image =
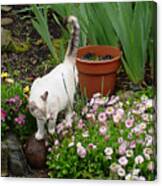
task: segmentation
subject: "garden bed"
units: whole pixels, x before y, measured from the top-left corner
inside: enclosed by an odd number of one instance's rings
[[[68,178],[101,179],[144,180],[154,180],[156,177],[156,108],[155,100],[156,96],[156,82],[153,64],[147,62],[145,65],[145,72],[143,81],[138,84],[133,83],[128,76],[123,65],[119,68],[114,94],[103,97],[100,93],[94,94],[90,100],[82,97],[78,89],[75,97],[73,121],[69,124],[64,119],[64,110],[59,116],[57,123],[57,132],[52,136],[48,136],[45,140],[44,148],[47,150],[46,160],[46,166],[39,170],[31,169],[27,175],[20,176],[33,177]],[[50,34],[51,34],[54,48],[59,57],[57,60],[53,58],[48,47],[32,25],[32,20],[34,16],[29,6],[10,6],[9,10],[2,10],[2,18],[9,18],[10,22],[1,26],[10,34],[7,46],[3,46],[2,51],[2,72],[1,77],[2,83],[1,90],[2,94],[1,109],[1,119],[2,123],[1,128],[2,141],[6,144],[8,132],[12,131],[21,144],[21,150],[23,151],[28,140],[36,131],[36,122],[29,112],[28,107],[28,98],[30,91],[30,87],[34,79],[47,73],[59,63],[61,62],[64,56],[64,52],[60,46],[66,48],[68,39],[64,34],[65,30],[53,16],[51,9],[48,14],[48,22]],[[96,57],[91,55],[83,58],[94,59],[111,59],[111,56]],[[16,176],[7,172],[3,176]]]

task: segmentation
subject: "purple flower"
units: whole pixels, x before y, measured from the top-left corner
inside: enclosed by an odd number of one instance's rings
[[[90,106],[93,106],[95,100],[96,99],[92,98],[89,103]]]
[[[119,96],[114,97],[116,96],[111,96],[110,100],[108,101],[108,105],[112,105],[118,102],[119,100]]]
[[[68,129],[72,128],[72,122],[71,121],[67,121],[65,125],[67,129],[68,127]]]
[[[133,126],[134,120],[133,118],[128,118],[125,122],[126,129],[127,128],[131,128]]]
[[[82,129],[85,125],[82,119],[80,119],[77,126],[79,129]]]
[[[101,97],[101,93],[94,93],[93,96],[93,98],[96,98]]]
[[[51,152],[52,150],[52,148],[50,146],[48,149],[48,152]]]
[[[77,148],[77,154],[78,154],[80,158],[84,158],[86,156],[87,152],[85,148],[81,145],[78,145]]]
[[[114,112],[114,108],[110,106],[106,108],[106,111],[105,111],[107,115],[112,115]]]
[[[99,129],[99,131],[100,135],[105,136],[107,131],[107,127],[103,126],[102,125]]]
[[[113,119],[114,123],[117,123],[115,124],[119,123],[120,119],[121,121],[121,116],[115,112],[113,115]]]
[[[150,161],[147,167],[147,168],[149,171],[153,171],[155,169],[155,165],[153,161]]]
[[[20,98],[17,94],[16,96],[12,97],[5,102],[10,105],[11,105],[15,104],[20,101]]]
[[[121,144],[124,142],[124,139],[121,137],[118,138],[118,143]]]
[[[144,121],[148,122],[150,120],[149,115],[150,114],[145,113],[144,112],[141,116]]]
[[[132,150],[133,149],[136,147],[136,141],[131,141],[129,146]]]
[[[105,104],[105,100],[101,98],[96,98],[94,102],[94,104],[100,105],[104,105]]]
[[[125,166],[127,165],[128,161],[128,160],[125,156],[121,156],[123,157],[120,157],[118,161],[120,165]]]
[[[1,111],[1,121],[3,121],[4,122],[7,116],[7,114],[2,108]]]
[[[96,104],[94,104],[92,108],[92,112],[95,113],[96,113],[97,110],[99,106]]]
[[[22,114],[21,114],[17,117],[16,117],[14,121],[20,125],[24,125],[25,124],[25,120],[26,116]]]
[[[117,109],[116,113],[120,115],[122,118],[124,114],[124,110],[122,108],[118,108],[120,109]]]
[[[105,112],[101,112],[100,114],[99,112],[98,119],[100,123],[105,123],[107,119],[106,113]]]
[[[89,121],[95,122],[95,115],[92,113],[87,113],[86,115],[86,119],[91,120]]]
[[[59,145],[59,140],[57,138],[54,142],[54,145],[57,146]]]
[[[127,145],[124,141],[119,147],[119,154],[122,155],[126,153]]]
[[[59,123],[56,128],[57,128],[57,133],[60,134],[64,129],[64,123]]]

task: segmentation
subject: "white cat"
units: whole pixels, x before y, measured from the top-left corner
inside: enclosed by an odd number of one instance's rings
[[[75,66],[76,60],[77,50],[79,42],[79,38],[80,28],[77,18],[73,16],[68,16],[68,22],[72,27],[72,31],[71,38],[69,42],[67,50],[64,61],[55,68],[48,74],[35,80],[32,85],[30,94],[29,99],[29,109],[32,115],[36,118],[37,122],[37,127],[38,129],[35,135],[36,140],[40,140],[44,138],[45,130],[44,126],[47,121],[48,123],[48,132],[52,135],[55,131],[55,125],[58,113],[63,110],[67,108],[66,116],[66,120],[71,120],[72,112],[72,107],[75,93],[76,89],[76,84],[78,81],[76,65]]]

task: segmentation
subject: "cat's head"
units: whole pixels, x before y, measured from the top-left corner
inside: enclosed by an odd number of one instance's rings
[[[46,119],[46,109],[45,105],[47,100],[48,95],[48,91],[45,91],[44,94],[41,95],[39,101],[40,99],[39,104],[34,101],[29,99],[28,104],[28,108],[31,114],[35,117],[41,119]]]

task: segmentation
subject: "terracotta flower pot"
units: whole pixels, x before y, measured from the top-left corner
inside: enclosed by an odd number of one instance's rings
[[[81,91],[82,94],[88,96],[86,97],[91,98],[94,93],[99,92],[103,93],[103,95],[107,95],[108,93],[112,93],[114,90],[116,78],[116,73],[121,63],[120,58],[121,60],[121,53],[120,49],[109,46],[85,46],[87,47],[82,47],[78,49],[77,61],[76,65],[79,73],[79,83]],[[87,60],[82,57],[89,53],[92,53],[96,55],[96,56],[100,56],[111,55],[112,59],[108,60],[94,61]]]

